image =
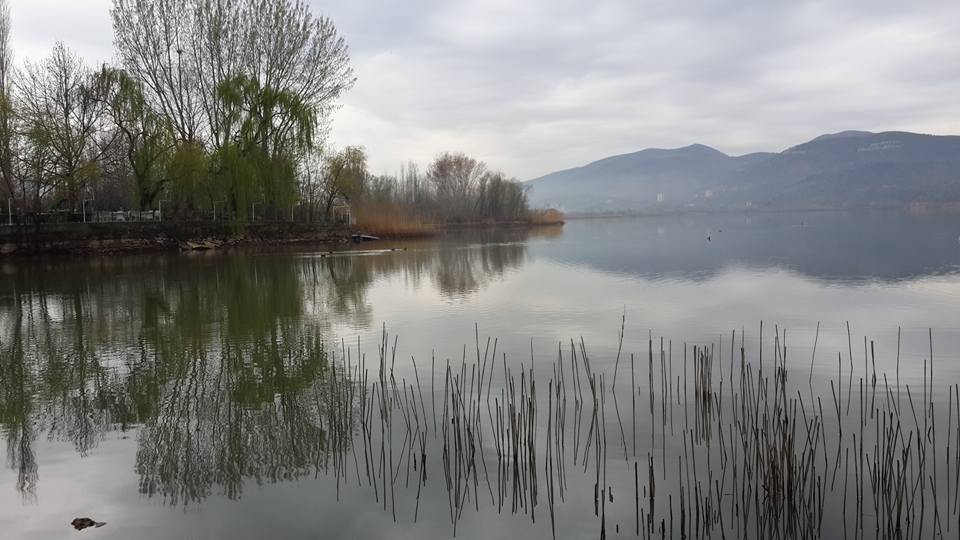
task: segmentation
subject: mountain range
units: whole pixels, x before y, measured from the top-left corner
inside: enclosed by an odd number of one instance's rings
[[[894,207],[920,203],[940,204],[960,202],[960,136],[939,136],[902,132],[845,131],[821,136],[778,153],[764,152],[732,156],[700,143],[676,149],[650,149],[610,157],[576,168],[559,171],[528,181],[531,203],[538,207],[554,207],[569,213],[593,213],[645,211],[760,209],[808,209]]]

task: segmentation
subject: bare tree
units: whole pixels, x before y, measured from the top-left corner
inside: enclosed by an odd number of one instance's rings
[[[0,0],[0,172],[7,197],[15,199],[16,190],[13,174],[12,137],[13,123],[12,119],[13,107],[11,92],[11,77],[13,56],[10,44],[11,22],[9,5],[6,0]]]
[[[438,156],[428,168],[426,176],[420,174],[415,164],[408,164],[402,168],[399,176],[384,175],[370,178],[366,183],[361,202],[377,205],[381,207],[397,206],[415,210],[417,214],[448,222],[483,221],[516,221],[529,220],[531,216],[526,191],[523,184],[499,171],[490,171],[484,163],[460,153],[443,153]]]
[[[240,75],[256,82],[260,87],[291,95],[314,109],[320,124],[325,124],[336,101],[354,82],[347,46],[329,18],[313,16],[308,5],[301,0],[197,0],[193,57],[213,146],[218,147],[233,137],[214,91],[226,81]],[[277,122],[279,131],[288,129],[289,118],[279,118]],[[324,125],[318,125],[318,136],[325,134]]]
[[[180,140],[188,142],[197,141],[200,134],[201,100],[199,96],[200,88],[191,55],[196,37],[194,0],[115,0],[111,11],[115,36],[115,44],[123,67],[135,78],[142,81],[153,106],[164,114],[174,128]]]
[[[244,51],[250,44],[244,42],[242,16],[239,2],[235,0],[194,0],[194,14],[192,32],[189,38],[191,68],[195,74],[195,80],[209,143],[216,150],[229,141],[229,113],[218,98],[218,89],[228,80],[239,75],[249,75],[242,70]]]
[[[112,12],[117,45],[124,67],[149,88],[150,99],[173,121],[182,140],[200,138],[216,151],[232,138],[228,114],[217,94],[224,83],[240,75],[254,81],[261,87],[290,94],[317,110],[318,134],[324,133],[324,125],[336,101],[354,82],[347,46],[330,19],[313,15],[304,0],[114,0]]]
[[[48,155],[49,164],[43,171],[30,167],[26,169],[36,175],[31,181],[44,185],[41,189],[46,193],[56,193],[58,199],[54,206],[59,206],[66,201],[73,209],[78,207],[84,190],[98,175],[98,162],[112,141],[98,139],[105,129],[102,101],[96,94],[96,86],[91,83],[91,73],[80,58],[62,43],[57,43],[49,57],[39,63],[27,62],[16,83],[17,96],[16,104],[27,146],[32,148],[28,155]]]
[[[445,152],[437,157],[429,167],[427,175],[434,189],[441,212],[446,220],[466,220],[475,212],[476,201],[472,196],[479,185],[481,180],[487,173],[486,165],[462,153],[453,153]]]
[[[357,197],[364,191],[364,186],[367,176],[367,157],[362,147],[348,146],[341,151],[329,154],[324,159],[323,173],[320,180],[320,190],[324,206],[324,218],[330,218],[333,205],[337,197],[343,197],[350,199]]]

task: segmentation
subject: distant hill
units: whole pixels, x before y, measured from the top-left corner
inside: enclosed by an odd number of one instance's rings
[[[556,172],[529,181],[532,205],[556,207],[569,213],[699,209],[774,208],[838,208],[900,206],[918,202],[939,203],[960,201],[960,136],[938,136],[901,132],[872,133],[858,130],[821,136],[778,153],[756,153],[739,156],[730,156],[710,147],[698,144],[676,149],[651,149],[605,158],[581,167]]]

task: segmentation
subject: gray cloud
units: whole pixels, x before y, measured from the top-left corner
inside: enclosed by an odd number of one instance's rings
[[[112,57],[112,28],[109,13],[110,0],[7,0],[11,9],[13,46],[17,61],[38,60],[47,55],[57,41],[62,41],[82,55],[90,65],[94,65],[109,61]]]
[[[463,150],[516,177],[527,178],[613,154],[654,146],[680,146],[699,141],[731,153],[781,149],[824,132],[848,129],[901,129],[935,133],[960,133],[960,61],[960,4],[954,0],[903,2],[887,1],[729,1],[677,2],[537,0],[437,1],[369,1],[311,1],[316,11],[332,17],[350,44],[359,81],[334,119],[333,144],[364,144],[376,172],[394,171],[407,158],[424,163],[441,150]],[[92,59],[102,60],[110,57],[109,0],[12,0],[17,53],[40,54],[60,38]]]

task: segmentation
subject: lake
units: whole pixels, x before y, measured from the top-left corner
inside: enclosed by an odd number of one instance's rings
[[[575,220],[556,228],[461,232],[430,240],[370,243],[337,250],[291,248],[221,253],[0,261],[0,431],[6,459],[0,474],[0,529],[7,538],[62,538],[76,516],[108,524],[83,532],[92,538],[495,538],[674,537],[702,535],[758,536],[903,534],[909,537],[960,534],[957,509],[960,496],[960,217],[856,212],[726,214]]]

